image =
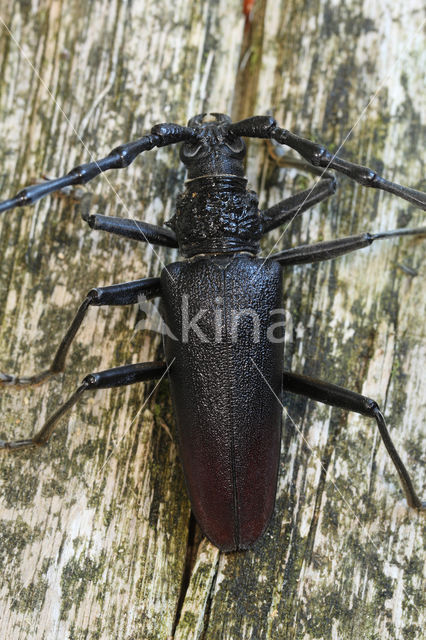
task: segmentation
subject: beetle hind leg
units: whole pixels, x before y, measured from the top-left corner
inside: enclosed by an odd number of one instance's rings
[[[163,378],[168,369],[165,363],[157,362],[149,362],[122,366],[90,374],[84,378],[81,384],[65,403],[61,405],[53,415],[49,418],[38,432],[33,436],[27,439],[6,441],[0,439],[0,449],[15,451],[25,448],[32,448],[46,445],[55,429],[58,422],[78,402],[85,391],[117,387]]]
[[[426,514],[426,502],[422,502],[415,491],[411,478],[392,441],[383,416],[377,403],[372,399],[339,386],[313,378],[285,371],[283,375],[283,387],[285,391],[301,395],[320,402],[370,417],[375,418],[382,439],[396,469],[409,506],[418,511]]]

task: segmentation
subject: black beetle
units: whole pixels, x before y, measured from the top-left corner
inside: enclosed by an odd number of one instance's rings
[[[68,350],[89,306],[134,304],[142,294],[147,298],[161,296],[162,315],[168,330],[164,337],[165,361],[129,365],[91,374],[32,439],[0,442],[0,448],[14,450],[46,444],[60,417],[70,409],[85,390],[114,387],[161,378],[168,372],[177,421],[180,452],[193,511],[206,536],[223,551],[245,549],[264,533],[274,506],[280,446],[281,411],[280,400],[283,389],[335,406],[375,418],[384,442],[398,472],[409,505],[420,512],[425,510],[411,483],[411,479],[393,445],[376,401],[329,383],[284,371],[282,353],[283,323],[275,320],[282,301],[281,266],[323,261],[367,246],[377,239],[403,235],[426,234],[426,227],[365,234],[289,249],[262,259],[257,257],[261,236],[335,193],[336,181],[330,170],[341,172],[363,185],[388,191],[426,210],[426,194],[387,181],[372,170],[340,159],[319,145],[278,127],[273,117],[256,116],[236,123],[222,113],[200,114],[189,121],[187,127],[169,123],[154,126],[148,135],[113,150],[106,158],[76,167],[66,176],[27,188],[0,204],[0,212],[30,203],[65,186],[85,183],[107,169],[127,167],[142,151],[175,143],[182,143],[180,156],[188,171],[185,191],[179,196],[175,213],[167,229],[134,220],[92,215],[84,216],[90,227],[162,246],[177,247],[186,259],[164,267],[160,278],[150,278],[91,290],[81,305],[48,370],[27,378],[1,373],[0,384],[20,386],[39,384],[63,370]],[[248,189],[242,163],[245,153],[244,137],[266,138],[293,148],[315,168],[320,177],[316,185],[260,212],[256,194]]]

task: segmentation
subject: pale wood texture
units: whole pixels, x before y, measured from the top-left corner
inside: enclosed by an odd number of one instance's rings
[[[406,506],[394,469],[371,421],[288,396],[283,431],[281,467],[275,514],[266,535],[247,553],[221,555],[190,523],[190,511],[176,449],[168,384],[152,385],[95,394],[63,421],[47,449],[2,457],[0,464],[0,638],[19,640],[94,639],[279,640],[419,639],[422,634],[422,523]],[[0,199],[45,175],[58,176],[91,156],[102,157],[116,144],[136,138],[159,121],[185,122],[189,116],[207,110],[229,112],[235,117],[272,112],[282,125],[336,149],[357,124],[341,153],[350,160],[368,164],[398,182],[422,189],[425,112],[423,6],[421,0],[366,2],[281,0],[255,3],[251,26],[245,28],[241,2],[177,0],[66,2],[53,0],[9,3],[0,1],[0,13],[14,37],[0,24]],[[176,252],[139,245],[89,230],[79,215],[87,194],[96,194],[95,211],[109,215],[129,215],[159,224],[170,217],[184,177],[176,149],[147,152],[127,170],[111,172],[83,188],[1,216],[0,370],[30,374],[47,366],[80,301],[91,287],[158,274],[164,261],[175,260]],[[285,307],[289,313],[286,367],[327,379],[377,398],[387,416],[394,440],[422,492],[421,446],[424,435],[424,244],[419,240],[388,241],[340,260],[289,270],[285,275]],[[161,357],[159,336],[134,330],[140,318],[135,308],[92,308],[71,352],[66,375],[31,391],[1,391],[1,437],[23,437],[37,428],[88,371]],[[422,213],[390,195],[369,192],[341,178],[338,195],[283,230],[277,230],[265,241],[264,250],[363,232],[421,224]],[[248,176],[264,207],[305,186],[311,177],[279,167],[263,141],[249,144]]]

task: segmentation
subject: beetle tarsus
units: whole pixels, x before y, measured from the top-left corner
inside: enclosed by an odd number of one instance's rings
[[[58,374],[62,372],[62,370],[47,369],[38,374],[31,376],[17,376],[1,372],[0,373],[0,387],[4,386],[11,387],[17,387],[36,386],[42,384],[48,380],[53,376]]]

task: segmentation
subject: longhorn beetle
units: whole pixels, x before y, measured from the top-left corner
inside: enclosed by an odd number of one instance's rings
[[[176,417],[180,454],[193,511],[205,535],[223,551],[244,550],[262,535],[271,517],[275,498],[280,447],[281,408],[278,400],[283,390],[374,418],[400,478],[409,506],[418,511],[426,510],[415,491],[409,475],[390,438],[383,415],[374,400],[330,383],[283,370],[282,329],[272,316],[282,303],[281,268],[331,259],[369,245],[376,240],[396,236],[426,234],[426,227],[363,234],[284,250],[264,259],[257,257],[260,237],[334,194],[336,181],[330,169],[344,174],[365,186],[384,190],[426,210],[426,194],[388,181],[371,170],[332,155],[327,149],[277,126],[273,117],[256,116],[234,123],[225,114],[213,113],[193,116],[186,127],[170,123],[158,124],[139,140],[115,148],[107,157],[73,168],[67,175],[20,191],[15,197],[0,203],[0,212],[31,203],[66,186],[86,183],[102,172],[127,166],[143,151],[181,142],[180,157],[188,172],[185,191],[178,197],[176,211],[167,228],[129,219],[83,214],[90,227],[136,240],[179,249],[185,260],[165,266],[160,276],[89,290],[59,347],[50,368],[28,378],[2,373],[0,383],[7,386],[39,385],[64,369],[68,350],[89,306],[134,304],[142,294],[148,298],[160,296],[163,319],[170,330],[164,337],[165,362],[151,362],[127,365],[86,375],[80,386],[32,438],[0,442],[0,448],[12,451],[46,444],[60,418],[74,406],[86,391],[127,385],[160,378],[168,372]],[[314,187],[300,192],[261,212],[255,192],[248,190],[242,162],[245,155],[244,137],[265,138],[290,147],[319,170],[320,178]],[[220,301],[222,311],[220,321],[211,312]],[[184,318],[194,318],[187,327]]]

